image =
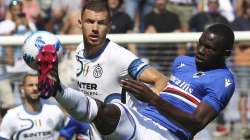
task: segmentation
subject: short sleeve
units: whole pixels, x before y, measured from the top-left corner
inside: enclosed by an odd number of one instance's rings
[[[234,78],[230,77],[218,77],[205,85],[205,89],[207,93],[207,94],[203,99],[203,101],[207,103],[213,107],[217,112],[219,112],[223,109],[225,108],[234,92],[235,88],[235,85]]]
[[[13,134],[14,134],[14,130],[15,130],[13,125],[14,125],[13,119],[14,121],[15,119],[14,120],[13,117],[14,115],[9,112],[11,111],[8,111],[6,115],[4,117],[1,124],[0,131],[0,139],[1,137],[3,138],[10,139]]]

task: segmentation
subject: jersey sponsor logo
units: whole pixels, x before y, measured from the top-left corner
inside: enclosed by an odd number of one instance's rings
[[[231,85],[232,84],[230,80],[231,79],[225,79],[225,87],[227,87]]]
[[[96,91],[87,91],[83,89],[80,89],[80,91],[86,95],[90,96],[94,96],[98,95],[98,92]]]
[[[93,74],[94,77],[96,78],[100,78],[102,76],[103,70],[101,66],[99,65],[101,64],[97,64],[94,69]]]
[[[50,131],[44,131],[42,132],[35,132],[31,133],[33,132],[29,133],[24,133],[23,136],[25,139],[32,138],[44,138],[49,136],[49,138],[52,134],[52,132]]]
[[[178,87],[187,92],[190,94],[193,92],[193,89],[192,89],[190,84],[185,82],[186,81],[183,81],[176,77],[172,75],[170,78],[170,82],[171,81],[177,85]]]
[[[77,84],[80,89],[84,89],[93,90],[97,90],[97,84],[93,83],[87,83],[78,81]]]

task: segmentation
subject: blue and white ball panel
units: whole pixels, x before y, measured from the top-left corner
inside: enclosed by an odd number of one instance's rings
[[[145,69],[150,66],[148,65],[150,64],[147,64],[140,59],[134,59],[136,60],[132,61],[128,68],[128,72],[130,76],[134,79],[138,79],[139,76],[143,71]]]

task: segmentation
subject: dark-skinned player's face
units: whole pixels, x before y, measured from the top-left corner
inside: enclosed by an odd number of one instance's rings
[[[197,47],[195,55],[195,60],[198,67],[208,68],[212,66],[216,65],[216,63],[220,63],[220,62],[224,61],[225,53],[224,47],[226,47],[222,45],[224,44],[221,37],[213,33],[209,32],[204,32],[200,38]]]

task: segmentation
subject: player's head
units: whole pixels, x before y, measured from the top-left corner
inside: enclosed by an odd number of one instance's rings
[[[21,84],[21,90],[20,88],[22,98],[25,100],[35,102],[33,101],[38,101],[40,100],[38,88],[38,75],[35,73],[27,73],[24,77]]]
[[[215,68],[220,66],[225,65],[225,57],[230,55],[233,48],[234,40],[234,34],[231,28],[226,25],[222,24],[214,24],[209,27],[204,31],[199,39],[199,42],[196,51],[196,63],[198,67],[199,68],[204,69]]]
[[[110,26],[110,17],[111,17],[109,8],[106,0],[91,0],[87,2],[86,3],[83,8],[81,14],[81,21],[79,21],[82,31],[84,39],[84,42],[93,47],[99,46],[103,44],[106,38],[106,34],[109,32]]]

